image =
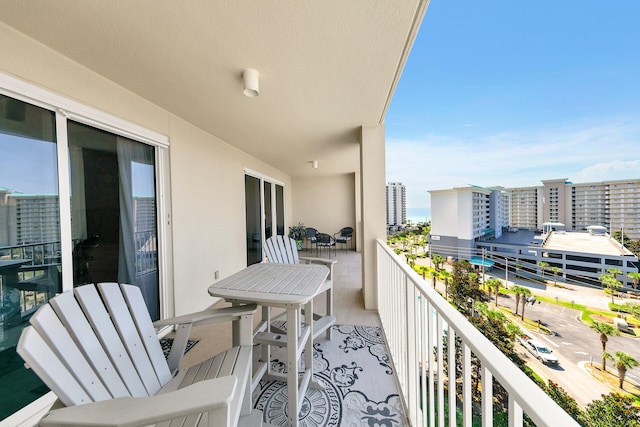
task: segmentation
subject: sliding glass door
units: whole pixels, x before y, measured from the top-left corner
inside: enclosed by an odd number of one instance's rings
[[[0,94],[0,397],[0,420],[46,393],[48,389],[31,371],[24,368],[24,364],[15,351],[19,337],[31,314],[61,290],[60,209],[58,185],[57,150],[55,113]]]
[[[284,235],[284,186],[266,178],[246,173],[245,179],[246,236],[247,258],[247,265],[251,265],[262,261],[262,247],[264,240],[276,234]]]
[[[69,122],[68,129],[70,163],[74,286],[110,281],[133,284],[141,288],[151,317],[155,320],[159,319],[159,301],[155,181],[155,156],[153,147],[117,135],[75,122]]]
[[[159,174],[157,162],[165,164],[167,153],[164,140],[156,146],[151,132],[122,130],[123,135],[140,135],[146,144],[118,134],[119,128],[86,115],[63,113],[47,102],[36,100],[29,102],[0,93],[0,397],[0,421],[47,393],[48,389],[24,364],[16,352],[17,342],[31,315],[56,294],[86,283],[110,282],[131,283],[141,288],[152,319],[160,319],[160,301],[159,250],[163,249],[158,229],[158,210],[165,210],[157,205],[156,189],[166,187],[165,179],[157,186]],[[113,131],[107,131],[83,123],[95,123]],[[91,111],[107,122],[111,118]]]

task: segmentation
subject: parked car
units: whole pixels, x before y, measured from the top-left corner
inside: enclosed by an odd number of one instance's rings
[[[557,357],[552,354],[552,350],[542,343],[531,338],[525,335],[523,335],[520,339],[521,344],[535,357],[539,360],[544,364],[549,365],[556,365],[559,363]]]

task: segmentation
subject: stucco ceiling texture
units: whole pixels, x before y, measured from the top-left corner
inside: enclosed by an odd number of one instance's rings
[[[359,169],[359,126],[381,124],[428,2],[421,0],[347,0],[298,1],[128,0],[106,1],[69,0],[58,1],[42,0],[17,1],[0,0],[0,20],[17,30],[244,151],[294,176],[349,173]],[[254,67],[260,74],[260,96],[248,99],[242,92],[242,71]],[[320,168],[314,171],[309,164],[313,160],[320,161]]]

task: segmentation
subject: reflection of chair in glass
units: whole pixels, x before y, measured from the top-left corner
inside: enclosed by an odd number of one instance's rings
[[[318,232],[317,229],[311,227],[307,227],[306,230],[306,240],[309,244],[308,248],[309,247],[312,251],[313,249],[313,245],[317,244],[316,243],[316,236]]]
[[[181,426],[189,416],[196,420],[203,416],[208,418],[208,425],[235,426],[242,415],[250,425],[260,425],[261,412],[252,413],[251,405],[252,315],[255,305],[209,310],[152,323],[140,290],[137,286],[109,283],[97,285],[84,285],[58,295],[34,314],[30,321],[31,325],[23,330],[16,350],[43,381],[58,397],[63,408],[50,411],[38,425],[146,425],[172,420]],[[233,347],[194,367],[178,369],[192,325],[214,323],[221,321],[238,321],[241,333]],[[167,362],[154,329],[179,324]]]
[[[337,246],[337,244],[344,244],[345,246],[345,251],[347,247],[347,243],[352,240],[353,232],[353,228],[351,227],[344,227],[338,232],[334,234],[334,238]]]
[[[270,237],[266,240],[263,248],[266,256],[266,262],[288,264],[296,264],[300,263],[311,264],[319,264],[326,265],[329,269],[329,274],[319,293],[326,292],[326,313],[324,316],[314,313],[315,322],[313,331],[314,335],[314,339],[326,330],[326,338],[331,340],[331,327],[335,322],[335,316],[333,316],[333,297],[332,288],[333,266],[337,261],[310,257],[299,257],[295,240],[285,236],[279,235]],[[272,330],[270,307],[263,307],[263,323],[258,327],[262,329]]]
[[[331,235],[324,233],[318,233],[316,236],[316,246],[317,250],[321,256],[323,248],[327,248],[329,252],[329,256],[331,256],[330,252],[332,247],[335,249],[336,244],[335,240]]]

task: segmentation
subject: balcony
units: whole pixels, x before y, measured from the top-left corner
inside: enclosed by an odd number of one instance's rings
[[[445,302],[437,292],[388,248],[385,242],[378,240],[377,244],[379,312],[364,309],[362,294],[361,256],[358,252],[338,250],[334,284],[336,325],[356,325],[382,327],[397,386],[384,391],[384,396],[398,393],[401,397],[405,425],[424,426],[460,425],[469,426],[481,419],[484,426],[498,425],[493,400],[492,385],[497,382],[508,392],[508,426],[522,426],[525,414],[538,426],[577,426],[573,419],[552,401],[547,395],[513,364],[458,312]],[[183,363],[193,365],[213,352],[223,350],[231,340],[230,327],[214,325],[200,328],[193,333],[200,341],[186,356]],[[472,354],[481,362],[481,390],[489,390],[482,393],[479,404],[472,398]],[[455,339],[461,340],[463,358],[462,365],[449,370],[437,360],[454,360]],[[352,353],[346,351],[340,355],[342,366],[350,366],[353,362]],[[321,296],[316,302],[322,311],[324,302]],[[455,400],[457,405],[447,405]],[[446,419],[455,420],[445,424]],[[448,388],[454,382],[456,387]]]

